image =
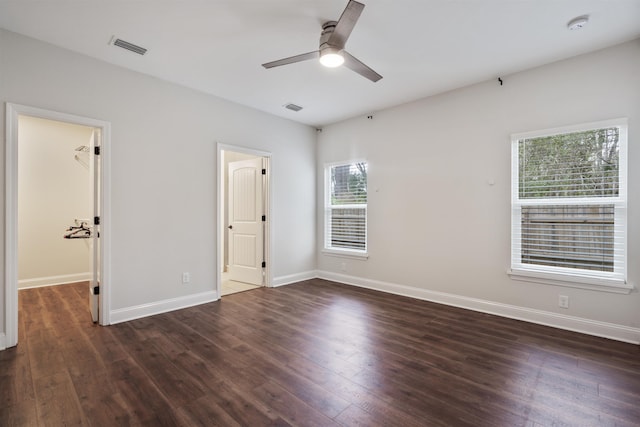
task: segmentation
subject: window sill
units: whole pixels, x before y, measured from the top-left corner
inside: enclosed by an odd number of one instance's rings
[[[634,289],[633,285],[622,280],[583,276],[559,274],[526,269],[515,268],[507,270],[507,274],[514,280],[545,284],[606,292],[622,294],[628,294]]]
[[[323,249],[321,252],[326,255],[331,256],[347,258],[359,259],[364,260],[368,259],[368,253],[364,252],[359,252],[346,250],[328,249]]]

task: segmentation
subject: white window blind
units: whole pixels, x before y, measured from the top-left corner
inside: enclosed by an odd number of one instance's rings
[[[358,252],[365,253],[367,249],[367,162],[353,162],[326,166],[325,172],[325,192],[326,196],[325,209],[325,249],[332,250]]]
[[[538,272],[547,277],[551,274],[569,281],[596,283],[612,282],[626,287],[626,120],[617,120],[550,131],[512,136],[512,271],[524,271],[529,274]]]

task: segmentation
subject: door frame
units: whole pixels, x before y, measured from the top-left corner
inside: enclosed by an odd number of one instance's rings
[[[111,199],[110,184],[110,122],[81,116],[12,103],[6,103],[5,201],[5,308],[5,347],[15,346],[18,341],[18,257],[17,252],[18,198],[18,119],[21,115],[63,122],[101,129],[101,165],[99,178],[101,187],[100,198],[101,207],[100,261],[100,275],[101,279],[100,290],[99,315],[99,325],[110,325],[111,267],[110,250],[111,240],[110,236],[111,224],[110,205]]]
[[[273,240],[271,236],[273,235],[272,223],[271,219],[272,213],[272,196],[271,171],[273,166],[271,153],[250,148],[239,146],[217,143],[217,163],[218,171],[217,178],[218,182],[217,189],[217,247],[216,280],[217,298],[221,298],[222,276],[222,267],[224,263],[224,216],[224,210],[228,208],[224,202],[224,195],[227,190],[224,186],[225,180],[224,161],[222,151],[232,151],[264,158],[267,160],[266,172],[264,186],[265,198],[263,207],[266,217],[264,241],[265,252],[264,257],[266,265],[265,270],[265,287],[272,287],[273,280],[272,271]]]

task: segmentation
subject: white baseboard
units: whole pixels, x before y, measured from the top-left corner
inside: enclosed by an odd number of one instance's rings
[[[25,289],[65,284],[92,280],[92,272],[81,273],[53,276],[19,280],[18,283],[18,289]]]
[[[640,328],[636,328],[560,314],[473,298],[390,283],[340,274],[326,271],[317,271],[317,277],[346,284],[419,299],[447,305],[529,322],[557,328],[620,341],[635,344],[640,344]]]
[[[274,277],[272,284],[272,287],[276,287],[290,284],[298,282],[312,279],[318,277],[317,271],[313,270],[314,271],[310,271],[288,275],[284,276]]]
[[[218,295],[216,291],[208,291],[201,293],[170,299],[140,305],[121,309],[112,310],[110,314],[110,324],[115,324],[127,321],[172,311],[198,305],[215,301],[219,299]]]
[[[6,336],[4,332],[0,332],[0,351],[5,350],[6,348]]]

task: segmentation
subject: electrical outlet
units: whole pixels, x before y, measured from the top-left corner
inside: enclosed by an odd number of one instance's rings
[[[182,275],[182,282],[183,284],[187,284],[190,283],[190,273],[188,272],[183,272]]]
[[[344,261],[342,264],[341,262],[341,266],[340,268],[342,272],[346,272],[347,268],[347,265]]]
[[[569,297],[565,295],[559,295],[559,307],[567,309],[569,308]]]

